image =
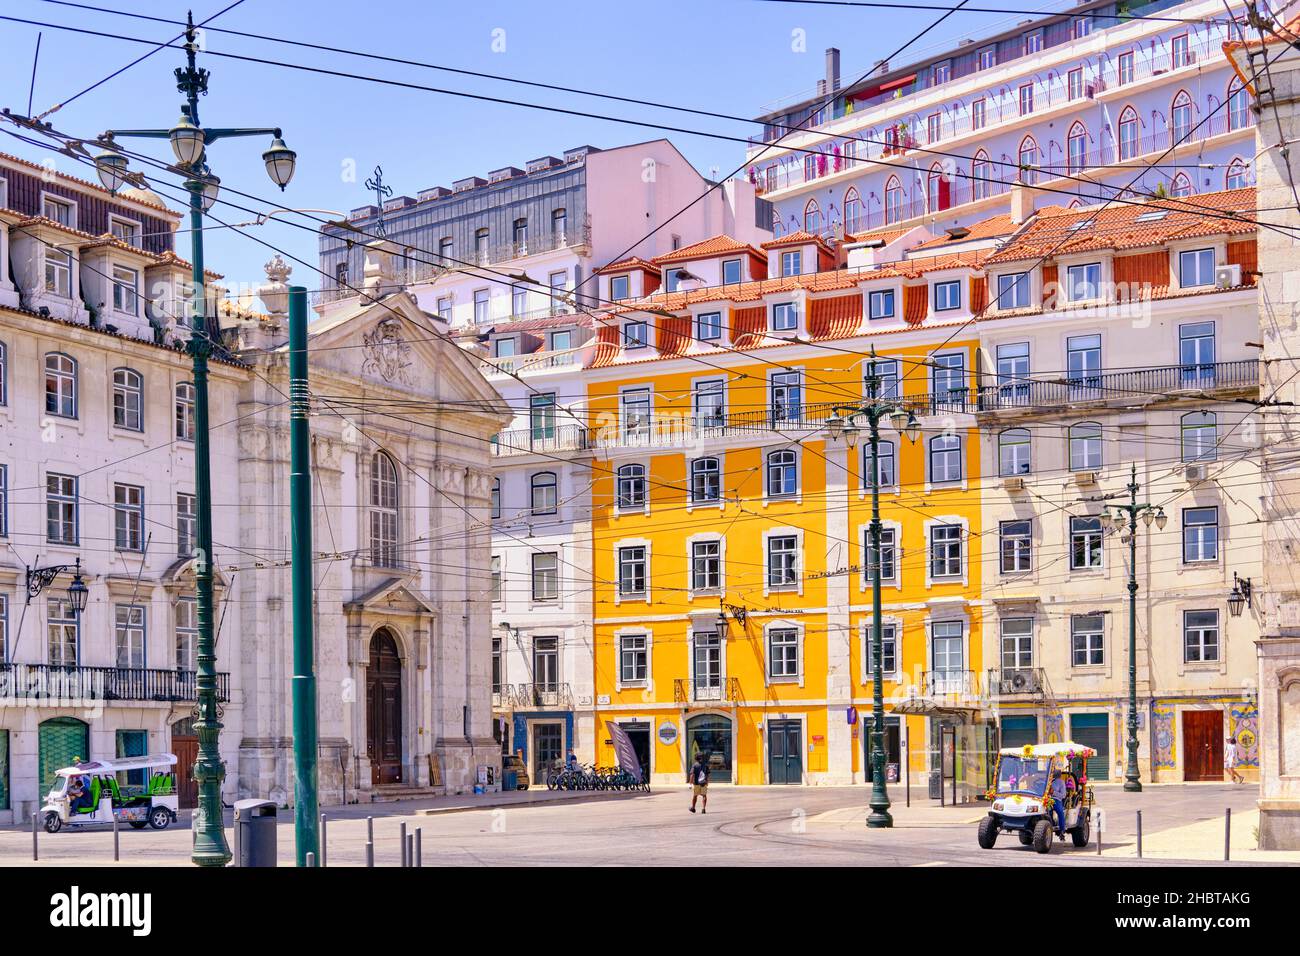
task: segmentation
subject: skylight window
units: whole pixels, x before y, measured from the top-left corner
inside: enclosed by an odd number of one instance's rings
[[[1168,214],[1168,210],[1159,210],[1157,211],[1147,212],[1143,213],[1137,217],[1136,222],[1141,223],[1155,222],[1160,221],[1166,218]]]

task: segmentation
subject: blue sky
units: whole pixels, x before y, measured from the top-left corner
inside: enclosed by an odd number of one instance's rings
[[[932,11],[888,11],[733,0],[702,2],[419,2],[399,0],[291,2],[247,0],[211,25],[750,117],[775,99],[810,90],[824,73],[824,48],[840,46],[846,83],[940,15]],[[284,206],[348,210],[369,201],[363,183],[377,163],[398,196],[584,144],[605,147],[667,135],[706,176],[714,166],[724,175],[743,162],[742,144],[509,106],[211,57],[199,61],[212,71],[209,93],[200,108],[206,126],[279,126],[299,156],[297,176],[283,195],[269,182],[260,163],[263,139],[231,140],[214,145],[210,162],[224,184]],[[757,131],[751,123],[682,114],[210,33],[207,48],[738,136]],[[180,111],[171,71],[184,61],[180,51],[162,50],[48,118],[62,131],[89,138],[106,128],[170,127]],[[32,112],[40,113],[148,51],[142,44],[44,29]],[[29,0],[12,0],[3,7],[6,15],[161,41],[180,31],[162,25]],[[209,231],[206,263],[234,283],[258,284],[271,250],[230,229]],[[9,65],[0,75],[0,105],[25,113],[31,60],[39,27],[0,21],[0,43]],[[957,13],[899,58],[1024,19],[1006,14]],[[274,222],[247,232],[314,264],[316,239],[305,230]],[[87,0],[95,6],[181,19],[186,3]],[[0,150],[39,160],[54,155],[0,134]],[[195,0],[195,19],[202,21],[230,0]],[[247,221],[252,214],[219,204],[212,211],[225,221]],[[93,180],[93,171],[59,155],[58,169]],[[317,289],[320,274],[296,265],[292,280]],[[168,159],[166,144],[137,141],[135,148]],[[1002,5],[1042,10],[1050,4],[1019,1]],[[231,196],[259,212],[273,207]]]

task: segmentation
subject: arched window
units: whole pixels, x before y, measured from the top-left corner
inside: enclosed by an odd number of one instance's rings
[[[897,482],[896,455],[894,441],[881,439],[878,444],[878,477],[879,487],[884,488],[895,486]],[[862,472],[864,489],[870,489],[871,455],[871,447],[869,443],[863,443]]]
[[[1229,88],[1228,95],[1228,124],[1231,131],[1245,128],[1250,124],[1249,101],[1249,93],[1241,85],[1239,80],[1234,79]]]
[[[1072,174],[1082,171],[1087,167],[1087,130],[1081,122],[1075,122],[1070,128],[1067,137],[1067,171]]]
[[[929,453],[930,479],[931,483],[957,482],[962,480],[962,465],[961,440],[958,435],[950,433],[942,433],[931,438],[929,442]]]
[[[1100,424],[1094,422],[1084,422],[1069,427],[1069,455],[1071,471],[1098,470],[1102,465],[1102,436]]]
[[[981,148],[975,155],[972,162],[972,195],[974,199],[983,199],[992,196],[991,165],[988,153]]]
[[[772,230],[774,238],[780,238],[784,233],[783,221],[779,212],[774,209],[772,219]]]
[[[1130,160],[1139,154],[1139,118],[1133,107],[1129,106],[1124,109],[1120,115],[1118,127],[1119,132],[1118,141],[1119,152],[1118,157],[1120,161]]]
[[[771,452],[767,455],[766,484],[768,497],[794,496],[797,492],[797,458],[794,450],[784,449]]]
[[[862,204],[858,190],[854,187],[849,187],[845,194],[843,204],[844,228],[846,235],[851,235],[862,227]]]
[[[494,477],[492,483],[490,493],[490,511],[491,517],[495,519],[501,517],[501,482],[499,477]]]
[[[186,441],[194,441],[196,432],[195,411],[195,389],[193,383],[183,382],[176,385],[174,397],[174,413],[175,435],[176,439]]]
[[[1188,136],[1192,128],[1192,121],[1193,105],[1190,96],[1184,91],[1180,91],[1174,98],[1171,105],[1171,145],[1176,145]]]
[[[370,535],[371,563],[380,567],[393,568],[398,566],[398,518],[399,496],[397,470],[391,458],[383,452],[376,452],[371,458],[370,492]]]
[[[1031,437],[1028,429],[1008,429],[998,434],[999,460],[999,475],[1005,477],[1025,475],[1031,473]]]
[[[137,371],[127,368],[119,368],[113,371],[113,420],[116,427],[137,431],[142,431],[143,399],[143,378]]]
[[[1231,189],[1243,188],[1249,185],[1247,167],[1240,159],[1235,159],[1229,164],[1225,178],[1225,189]]]
[[[897,176],[891,176],[884,187],[884,198],[885,224],[889,225],[901,221],[903,217],[903,189]]]
[[[1215,414],[1203,411],[1186,413],[1180,420],[1181,430],[1181,456],[1183,462],[1194,462],[1213,461],[1217,459],[1217,422]]]
[[[690,498],[693,503],[716,502],[721,498],[721,483],[720,460],[715,457],[704,457],[691,461],[691,483]]]
[[[948,208],[950,201],[949,179],[939,164],[935,163],[930,168],[927,179],[927,205],[930,212],[940,211]]]
[[[48,353],[45,358],[45,410],[47,414],[68,418],[76,418],[78,411],[78,376],[76,360],[63,353]]]
[[[530,506],[532,515],[543,515],[556,514],[558,507],[558,487],[556,474],[548,471],[534,474],[530,481]]]
[[[1185,173],[1180,172],[1172,179],[1170,190],[1170,195],[1175,198],[1183,198],[1191,195],[1193,191],[1191,180]]]
[[[819,205],[815,199],[810,199],[806,204],[804,210],[804,230],[815,235],[819,233],[821,228],[821,213]]]
[[[619,467],[617,474],[617,506],[619,510],[627,510],[644,509],[646,502],[646,470],[644,464],[628,464]]]
[[[1018,152],[1018,163],[1020,167],[1020,173],[1021,181],[1026,184],[1031,184],[1037,181],[1038,173],[1037,167],[1040,161],[1040,150],[1033,136],[1027,136],[1021,141]]]

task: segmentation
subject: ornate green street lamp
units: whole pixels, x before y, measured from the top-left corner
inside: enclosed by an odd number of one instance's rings
[[[203,249],[203,215],[217,199],[220,181],[206,166],[207,147],[219,139],[260,135],[273,136],[272,146],[262,155],[270,178],[283,189],[293,175],[296,155],[283,144],[280,128],[203,128],[199,122],[198,98],[207,93],[209,71],[196,67],[196,36],[191,16],[186,34],[187,67],[175,70],[178,91],[186,97],[179,120],[171,129],[109,130],[98,139],[105,150],[95,158],[101,182],[113,192],[127,182],[127,160],[114,146],[118,136],[169,140],[176,159],[175,171],[184,176],[189,198],[192,246],[193,290],[188,350],[192,358],[195,396],[195,482],[197,521],[195,564],[198,629],[195,732],[200,746],[193,776],[198,786],[198,804],[193,821],[192,861],[199,866],[224,866],[231,858],[223,827],[221,789],[226,771],[219,752],[220,716],[217,691],[214,621],[212,520],[208,382],[208,362],[220,334],[217,316],[207,317]],[[309,798],[315,819],[315,792],[295,795],[298,802]]]
[[[881,577],[881,523],[879,505],[879,423],[886,417],[898,433],[914,443],[919,435],[920,427],[913,413],[898,404],[898,395],[888,399],[880,397],[880,382],[873,350],[866,377],[867,400],[858,405],[836,407],[825,424],[832,442],[843,436],[850,450],[856,448],[860,432],[860,421],[866,425],[871,453],[870,476],[872,516],[869,526],[870,550],[868,561],[871,573],[873,615],[872,619],[871,650],[873,689],[873,716],[871,758],[872,789],[869,804],[871,811],[867,819],[868,828],[889,828],[893,824],[885,778],[883,675],[883,643]]]
[[[1146,503],[1139,503],[1137,497],[1140,487],[1136,475],[1136,464],[1132,464],[1131,481],[1126,487],[1129,494],[1129,503],[1108,506],[1115,509],[1113,514],[1104,510],[1099,519],[1104,530],[1117,529],[1121,534],[1121,542],[1129,545],[1129,692],[1126,748],[1127,752],[1124,791],[1138,792],[1142,790],[1137,759],[1138,741],[1137,737],[1136,648],[1136,598],[1138,590],[1136,575],[1136,555],[1139,517],[1144,527],[1149,528],[1153,521],[1161,531],[1168,520],[1161,507]]]

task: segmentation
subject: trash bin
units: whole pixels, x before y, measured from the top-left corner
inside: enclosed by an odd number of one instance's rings
[[[253,798],[236,802],[234,815],[235,865],[242,867],[277,867],[277,806],[273,801]]]
[[[518,773],[514,770],[503,770],[502,777],[502,791],[514,791],[518,789]]]

